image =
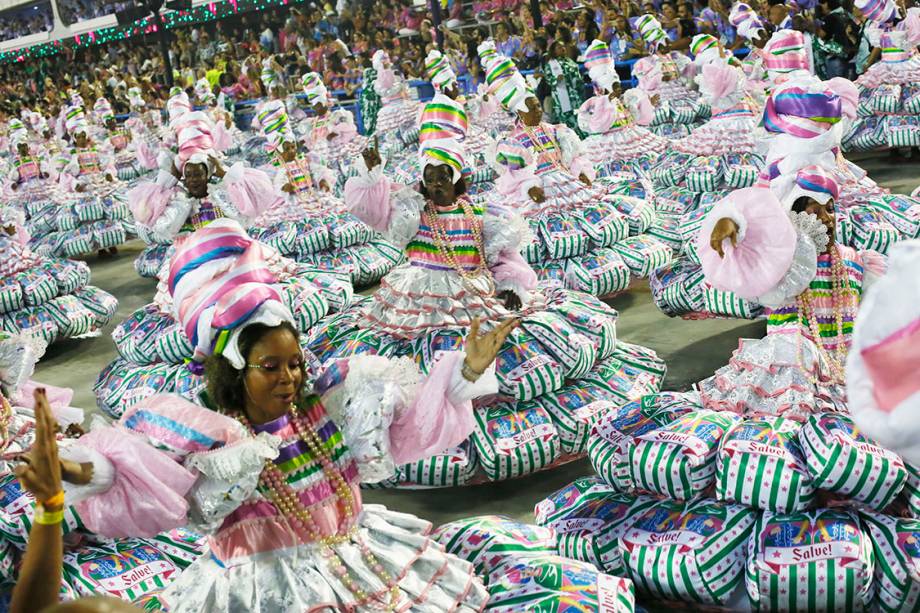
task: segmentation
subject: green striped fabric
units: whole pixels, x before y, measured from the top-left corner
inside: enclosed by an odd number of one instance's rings
[[[517,400],[530,400],[563,386],[565,369],[561,363],[543,348],[540,342],[522,328],[516,328],[509,336],[495,360],[496,374],[498,378],[500,392]]]
[[[879,610],[888,613],[920,610],[920,520],[914,519],[898,518],[872,513],[864,513],[861,518],[872,543],[875,557],[875,603]]]
[[[634,517],[621,537],[621,550],[625,564],[637,590],[656,597],[725,606],[742,579],[746,545],[756,518],[756,512],[741,506],[724,504],[706,500],[684,503],[664,499]]]
[[[125,539],[98,546],[87,546],[65,553],[63,564],[63,577],[81,596],[93,596],[106,595],[129,601],[138,600],[169,585],[181,571],[170,558],[152,544],[140,539]]]
[[[887,194],[868,199],[867,205],[881,212],[890,223],[902,234],[907,238],[920,238],[920,200],[912,197],[899,194]]]
[[[598,572],[594,566],[559,556],[539,556],[530,558],[509,561],[499,572],[495,573],[488,585],[490,598],[485,610],[497,613],[519,613],[524,611],[536,613],[572,613],[576,611],[601,611],[605,613],[632,613],[635,609],[635,597],[632,582],[627,579]]]
[[[730,428],[741,420],[735,413],[701,410],[688,413],[661,427],[638,436],[635,444],[629,451],[630,476],[636,488],[662,495],[678,500],[690,500],[700,495],[714,483],[719,443]]]
[[[0,515],[0,537],[22,549],[26,546],[33,523],[35,507],[35,499],[33,495],[23,488],[18,478],[11,473],[0,477],[0,507],[2,511]],[[73,507],[67,506],[65,510],[62,524],[64,536],[84,528],[81,520]]]
[[[539,402],[530,401],[518,405],[503,403],[491,407],[474,409],[475,425],[471,437],[484,472],[490,480],[503,480],[536,472],[550,465],[561,456],[561,441],[551,418]]]
[[[0,281],[0,313],[9,313],[18,310],[24,306],[24,299],[21,285],[15,279],[9,278],[2,278]]]
[[[650,375],[655,379],[658,384],[662,382],[667,372],[667,366],[665,361],[659,357],[655,351],[647,347],[622,341],[618,343],[613,356],[624,363]]]
[[[616,325],[618,314],[614,309],[592,296],[571,292],[563,292],[564,300],[548,306],[548,310],[558,313],[566,318],[576,331],[583,334],[592,340],[597,349],[597,360],[603,360],[613,353],[617,346]]]
[[[608,247],[621,240],[625,239],[629,234],[629,224],[623,215],[615,208],[603,203],[582,207],[573,216],[581,229],[587,236],[591,242],[593,248]]]
[[[673,254],[672,249],[658,239],[646,234],[628,238],[614,245],[613,249],[620,255],[633,274],[640,277],[648,277],[652,271],[666,265],[672,260]]]
[[[94,314],[88,309],[74,295],[57,297],[45,305],[48,315],[55,321],[62,336],[73,338],[88,334],[94,327],[96,319]]]
[[[597,356],[597,351],[590,338],[582,334],[577,333],[564,317],[548,311],[540,311],[524,318],[521,323],[521,327],[539,342],[543,349],[556,359],[563,369],[563,376],[567,379],[579,379],[592,368]]]
[[[898,111],[901,103],[901,86],[896,84],[884,84],[878,87],[870,97],[869,102],[873,110],[878,113],[890,114]]]
[[[303,255],[317,253],[327,250],[330,244],[329,230],[324,222],[319,219],[311,219],[307,218],[298,223],[295,230],[295,234],[290,242],[290,248],[297,253]]]
[[[606,296],[623,291],[628,288],[630,280],[630,271],[620,255],[611,248],[599,248],[585,255],[574,257],[566,261],[566,282],[567,286],[594,296]]]
[[[814,490],[797,437],[801,425],[797,422],[779,417],[771,417],[762,419],[746,420],[733,427],[723,438],[719,447],[716,481],[716,498],[774,512],[795,512],[808,508],[814,500]]]
[[[549,415],[559,436],[561,447],[564,453],[583,454],[587,447],[589,434],[597,422],[606,418],[611,412],[615,412],[619,404],[612,393],[598,386],[579,382],[564,387],[559,390],[540,397],[537,401]]]
[[[555,260],[567,258],[586,253],[589,245],[588,237],[581,228],[576,218],[566,213],[552,213],[541,218],[538,223],[539,235],[542,239],[549,258]]]
[[[430,487],[452,487],[462,485],[469,481],[475,473],[478,465],[474,448],[465,442],[462,446],[446,450],[414,463],[402,465],[398,469],[398,481],[402,484],[416,485]]]
[[[902,460],[894,453],[877,445],[858,430],[850,418],[838,413],[825,413],[810,416],[800,432],[799,439],[815,487],[844,495],[877,510],[883,510],[899,494],[907,479],[907,471]]]
[[[905,466],[907,473],[907,477],[903,491],[904,495],[910,515],[915,518],[920,519],[920,468],[909,463],[905,462]]]
[[[877,251],[885,255],[893,245],[900,240],[900,234],[885,218],[881,212],[867,206],[855,206],[848,209],[847,214],[851,220],[854,242],[854,246],[860,249]]]
[[[695,394],[664,392],[642,397],[604,415],[596,424],[589,437],[587,450],[589,458],[597,474],[617,491],[630,491],[634,488],[630,475],[629,451],[635,443],[635,437],[660,427],[666,425],[681,415],[701,408]]]
[[[703,293],[705,309],[712,314],[741,319],[752,319],[759,315],[762,311],[760,307],[749,301],[743,299],[733,292],[721,290],[713,287],[707,284]]]
[[[746,573],[747,591],[754,611],[785,612],[861,611],[868,605],[872,596],[872,580],[874,565],[873,547],[855,515],[845,510],[821,509],[790,514],[777,514],[766,511],[759,517],[750,540]]]
[[[557,550],[560,555],[592,564],[610,575],[624,576],[626,572],[619,546],[621,536],[631,519],[657,502],[651,497],[616,492],[598,477],[582,477],[536,504],[535,511],[536,524],[553,528],[557,535]]]
[[[549,528],[519,522],[507,516],[491,515],[483,515],[459,520],[442,525],[433,532],[431,538],[447,551],[473,564],[476,573],[485,579],[512,558],[553,555],[555,550],[555,533]]]
[[[177,323],[170,326],[155,338],[156,354],[161,360],[168,363],[177,364],[181,364],[192,357],[193,353],[193,348],[182,327]]]
[[[207,547],[207,537],[185,528],[177,528],[168,532],[164,532],[152,538],[151,542],[164,553],[182,570],[200,557]]]

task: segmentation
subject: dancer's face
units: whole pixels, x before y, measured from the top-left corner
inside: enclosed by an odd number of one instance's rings
[[[20,156],[27,156],[29,153],[29,146],[26,142],[22,142],[17,145],[17,149]]]
[[[518,116],[525,125],[532,127],[539,125],[542,119],[542,109],[538,99],[534,96],[526,98],[525,103],[527,110],[518,112]]]
[[[74,135],[74,142],[77,148],[85,148],[88,144],[88,138],[86,134],[82,132],[79,132]]]
[[[328,112],[328,107],[322,103],[318,102],[311,107],[318,116],[323,116]]]
[[[208,192],[208,172],[205,164],[191,163],[185,166],[183,174],[183,182],[189,194],[194,197],[198,198],[202,198],[206,196]]]
[[[290,410],[301,393],[304,382],[304,363],[303,352],[295,335],[287,328],[279,327],[268,330],[254,345],[245,358],[247,366],[243,380],[245,392],[246,412],[252,421],[263,422],[278,418]]]
[[[453,175],[450,167],[443,165],[427,165],[424,170],[424,181],[425,189],[429,197],[435,205],[441,206],[445,206],[453,204],[456,198],[456,192],[453,180]]]
[[[827,229],[829,238],[828,245],[828,250],[832,247],[835,241],[836,219],[834,204],[833,200],[829,200],[826,204],[821,204],[812,198],[807,198],[807,204],[800,208],[798,201],[796,208],[804,212],[816,215],[818,218]]]
[[[297,148],[295,143],[290,141],[284,141],[282,145],[281,152],[281,156],[284,162],[291,162],[296,158],[297,154]]]

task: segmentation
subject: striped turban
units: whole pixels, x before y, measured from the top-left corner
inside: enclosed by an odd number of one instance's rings
[[[315,72],[308,72],[303,75],[301,80],[303,90],[307,98],[308,104],[311,106],[318,104],[328,105],[330,101],[327,89],[320,75]]]
[[[432,49],[426,58],[425,65],[426,74],[436,90],[442,92],[446,89],[457,84],[457,78],[448,60],[440,51]]]
[[[462,141],[466,135],[468,127],[468,121],[463,105],[442,94],[436,94],[432,100],[425,105],[419,119],[420,165],[423,171],[426,165],[445,165],[451,168],[454,182],[458,181],[468,170],[465,163],[465,153]]]
[[[220,218],[181,240],[169,264],[168,288],[173,300],[173,314],[194,347],[194,360],[200,362],[210,355],[222,355],[238,370],[245,368],[245,356],[241,355],[238,345],[239,334],[246,327],[255,323],[276,326],[284,322],[293,323],[293,318],[284,301],[277,279],[266,263],[273,255],[269,248],[250,238],[238,222],[227,218]]]
[[[607,92],[612,91],[614,84],[619,83],[620,80],[615,68],[614,60],[607,44],[601,40],[595,39],[589,46],[586,51],[584,65],[587,70],[590,77],[599,91]]]
[[[266,148],[270,151],[278,150],[284,142],[295,142],[296,140],[291,128],[284,100],[270,100],[262,104],[257,114],[262,134],[267,139]]]
[[[648,47],[653,50],[660,46],[668,40],[666,34],[659,21],[649,14],[646,14],[639,17],[636,21],[635,26]]]

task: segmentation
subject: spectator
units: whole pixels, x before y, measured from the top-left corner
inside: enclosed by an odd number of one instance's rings
[[[825,12],[823,20],[823,36],[818,38],[823,41],[826,56],[825,63],[826,78],[841,77],[854,78],[851,62],[856,52],[857,42],[857,34],[854,23],[844,10],[840,0],[823,0],[821,7]]]

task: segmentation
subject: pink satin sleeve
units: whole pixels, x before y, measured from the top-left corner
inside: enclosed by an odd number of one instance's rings
[[[474,425],[472,403],[468,400],[454,406],[448,396],[455,373],[460,371],[461,361],[465,355],[461,352],[445,352],[438,360],[422,383],[413,404],[397,416],[390,428],[391,452],[396,465],[414,462],[459,445],[472,433]]]
[[[222,120],[214,123],[214,129],[212,133],[215,151],[224,152],[233,145],[231,133],[226,128]]]
[[[240,213],[249,219],[255,219],[275,205],[279,199],[270,178],[263,172],[256,169],[235,165],[226,175],[227,193],[230,200]]]
[[[352,177],[347,180],[344,187],[343,198],[347,208],[355,216],[378,232],[384,232],[388,229],[392,211],[392,207],[390,202],[391,186],[389,180],[382,174],[379,179],[371,183],[368,177]]]
[[[136,154],[136,158],[141,167],[148,170],[153,170],[158,167],[157,158],[157,152],[153,150],[145,140],[139,139],[135,141]]]
[[[519,252],[506,249],[500,253],[497,261],[490,268],[498,288],[509,287],[519,288],[530,291],[536,288],[538,281],[537,275],[531,266]]]
[[[128,192],[127,197],[128,204],[136,221],[146,226],[152,225],[168,206],[174,194],[174,188],[168,188],[151,181],[146,181],[139,184]]]
[[[113,481],[106,491],[81,501],[75,505],[82,520],[90,531],[111,538],[132,537],[152,537],[161,532],[184,526],[187,522],[188,504],[185,497],[195,482],[196,476],[164,453],[150,446],[143,438],[118,427],[96,428],[79,439],[79,446],[94,450],[106,458],[114,469]]]

